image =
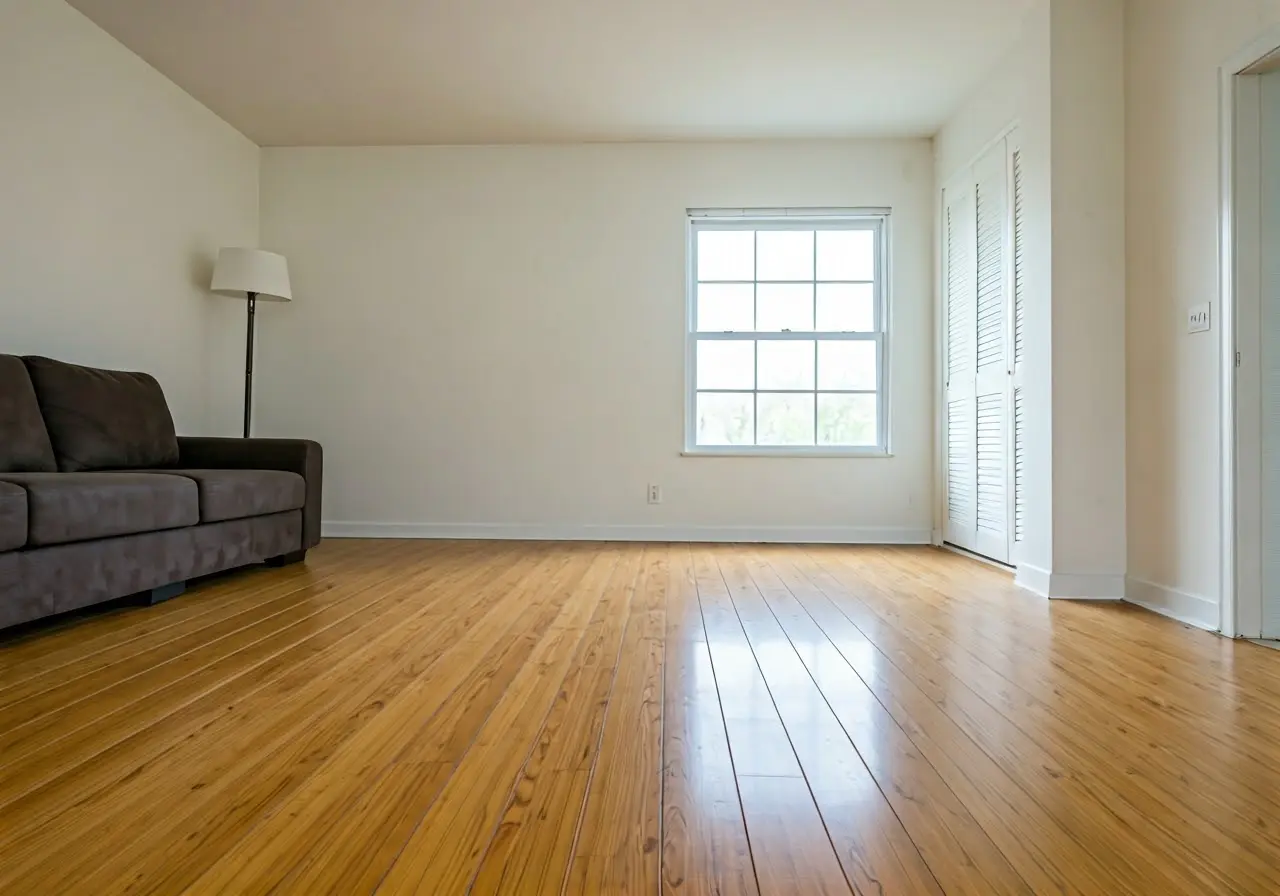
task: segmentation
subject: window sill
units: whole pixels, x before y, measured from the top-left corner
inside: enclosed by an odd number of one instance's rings
[[[895,457],[892,453],[879,449],[828,449],[822,448],[806,449],[784,448],[696,448],[683,450],[680,456],[697,458],[718,457],[778,458],[793,459],[821,458],[826,459],[889,459]]]

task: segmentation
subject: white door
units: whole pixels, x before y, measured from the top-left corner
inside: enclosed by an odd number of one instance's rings
[[[1280,72],[1263,75],[1259,80],[1261,92],[1261,141],[1262,181],[1260,370],[1261,374],[1261,474],[1262,638],[1280,640]]]
[[[967,178],[964,182],[946,191],[944,209],[944,238],[946,337],[946,387],[945,391],[946,455],[946,521],[944,537],[947,542],[974,552],[978,546],[977,528],[976,369],[976,228],[973,185]]]
[[[1015,132],[1008,140],[1009,180],[1012,258],[1010,263],[1012,303],[1010,330],[1012,346],[1012,364],[1011,465],[1009,485],[1012,495],[1012,523],[1010,535],[1010,562],[1020,561],[1020,546],[1025,536],[1026,510],[1026,409],[1024,396],[1026,277],[1024,244],[1023,240],[1025,231],[1022,153],[1020,134]]]
[[[1002,140],[944,195],[944,240],[946,335],[946,541],[998,561],[1009,563],[1013,538],[1014,454],[1014,405],[1013,372],[1015,260],[1009,143]]]

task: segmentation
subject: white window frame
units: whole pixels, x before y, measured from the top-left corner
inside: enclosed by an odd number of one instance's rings
[[[891,457],[890,418],[890,235],[891,210],[886,208],[847,209],[689,210],[686,239],[688,249],[686,319],[685,440],[683,455],[692,456],[809,457]],[[718,446],[697,444],[697,348],[699,341],[871,341],[877,343],[877,441],[874,446]],[[876,233],[874,288],[875,326],[872,332],[787,331],[783,332],[742,331],[701,333],[697,329],[697,234],[703,230],[843,230],[866,229]],[[809,390],[795,390],[795,394],[873,394],[869,391],[821,390]],[[740,282],[758,286],[758,280]],[[814,283],[846,282],[813,280]],[[744,392],[749,390],[701,390]],[[751,394],[758,395],[760,390],[754,387]],[[788,390],[763,390],[767,392],[784,392]]]

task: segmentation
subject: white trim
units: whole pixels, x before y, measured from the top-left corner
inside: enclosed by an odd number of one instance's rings
[[[723,220],[732,221],[739,218],[750,218],[754,220],[795,222],[798,227],[803,227],[806,220],[815,220],[824,225],[828,223],[823,219],[832,218],[866,217],[889,216],[891,207],[850,207],[810,208],[800,207],[798,208],[765,208],[703,209],[693,208],[687,209],[688,216],[699,221],[708,220],[714,221]]]
[[[758,543],[809,544],[930,545],[932,532],[927,528],[853,527],[807,527],[761,526],[752,527],[681,525],[635,525],[464,523],[406,523],[327,521],[322,524],[322,535],[331,538],[585,541]]]
[[[1181,591],[1129,576],[1126,583],[1125,601],[1171,619],[1209,631],[1218,632],[1220,611],[1217,603],[1210,598]]]
[[[935,186],[933,193],[935,204],[934,253],[933,339],[934,365],[933,391],[934,411],[933,442],[933,458],[934,476],[932,494],[932,509],[935,545],[943,544],[948,512],[946,486],[947,463],[946,396],[946,345],[946,254],[945,250],[946,230],[945,206],[946,190]]]
[[[1047,599],[1062,600],[1119,601],[1125,598],[1125,577],[1121,575],[1103,575],[1054,573],[1023,562],[1017,566],[1015,585]]]
[[[1219,513],[1220,519],[1220,586],[1219,627],[1224,634],[1235,638],[1239,633],[1236,604],[1236,477],[1235,330],[1236,322],[1235,184],[1236,74],[1243,66],[1228,64],[1220,73],[1220,230],[1219,261],[1220,288],[1218,314],[1220,349],[1220,473]]]
[[[879,448],[838,448],[803,446],[791,448],[775,446],[761,446],[717,447],[710,446],[687,449],[681,452],[681,457],[766,457],[794,459],[890,459],[896,456]]]
[[[892,210],[888,208],[862,209],[686,209],[686,330],[684,392],[685,431],[682,454],[689,456],[704,453],[715,455],[727,450],[732,456],[768,455],[795,456],[823,452],[845,456],[892,456],[891,380],[892,250]],[[875,276],[871,281],[830,281],[818,279],[816,239],[813,280],[793,281],[815,287],[815,327],[817,322],[816,289],[823,284],[855,282],[870,284],[874,290],[874,332],[764,331],[700,332],[697,324],[698,278],[697,236],[700,232],[726,230],[864,230],[873,233],[876,241]],[[697,444],[697,356],[699,343],[715,341],[748,341],[753,344],[757,376],[751,389],[702,391],[750,394],[753,407],[753,443],[758,440],[759,396],[780,390],[761,390],[758,375],[759,343],[774,341],[814,342],[815,346],[813,390],[783,390],[813,396],[815,443],[819,429],[816,403],[821,395],[833,392],[819,388],[818,366],[823,341],[864,341],[876,343],[876,389],[835,391],[847,394],[868,394],[876,397],[876,445],[845,449],[840,446],[704,445]],[[705,281],[750,284],[758,293],[759,284],[784,281],[757,281],[758,257],[751,281]]]
[[[862,341],[879,342],[883,334],[879,332],[837,331],[750,331],[696,332],[697,341],[752,341],[756,342],[771,341]],[[809,394],[819,390],[825,393],[877,394],[875,389],[761,389],[755,391],[780,392],[790,392],[800,394]],[[728,388],[711,388],[698,390],[702,392],[741,393],[751,390]],[[803,285],[825,285],[834,281],[811,281]]]

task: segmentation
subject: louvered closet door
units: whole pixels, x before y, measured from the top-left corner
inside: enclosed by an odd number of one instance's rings
[[[1003,142],[974,167],[977,248],[976,253],[976,448],[977,462],[976,495],[977,553],[1005,563],[1009,560],[1011,512],[1010,487],[1012,428],[1011,362],[1009,288],[1012,253],[1008,251],[1010,227],[1006,148]]]
[[[945,391],[946,457],[946,521],[944,537],[947,542],[972,551],[978,550],[978,526],[977,387],[976,222],[973,184],[967,181],[946,192],[944,212],[944,242],[946,334],[946,387]]]
[[[946,520],[945,541],[1007,564],[1012,555],[1016,469],[1013,453],[1016,424],[1012,369],[1016,340],[1014,308],[1016,254],[1013,244],[1014,224],[1010,200],[1011,189],[1008,144],[1002,140],[963,178],[944,194],[944,245],[946,332]]]
[[[1026,412],[1023,373],[1025,355],[1026,281],[1025,254],[1023,241],[1025,230],[1022,155],[1020,134],[1016,132],[1008,140],[1008,161],[1012,225],[1012,281],[1013,305],[1011,326],[1013,347],[1012,384],[1013,397],[1012,432],[1012,473],[1010,486],[1013,494],[1013,514],[1011,560],[1017,562],[1026,531]]]

